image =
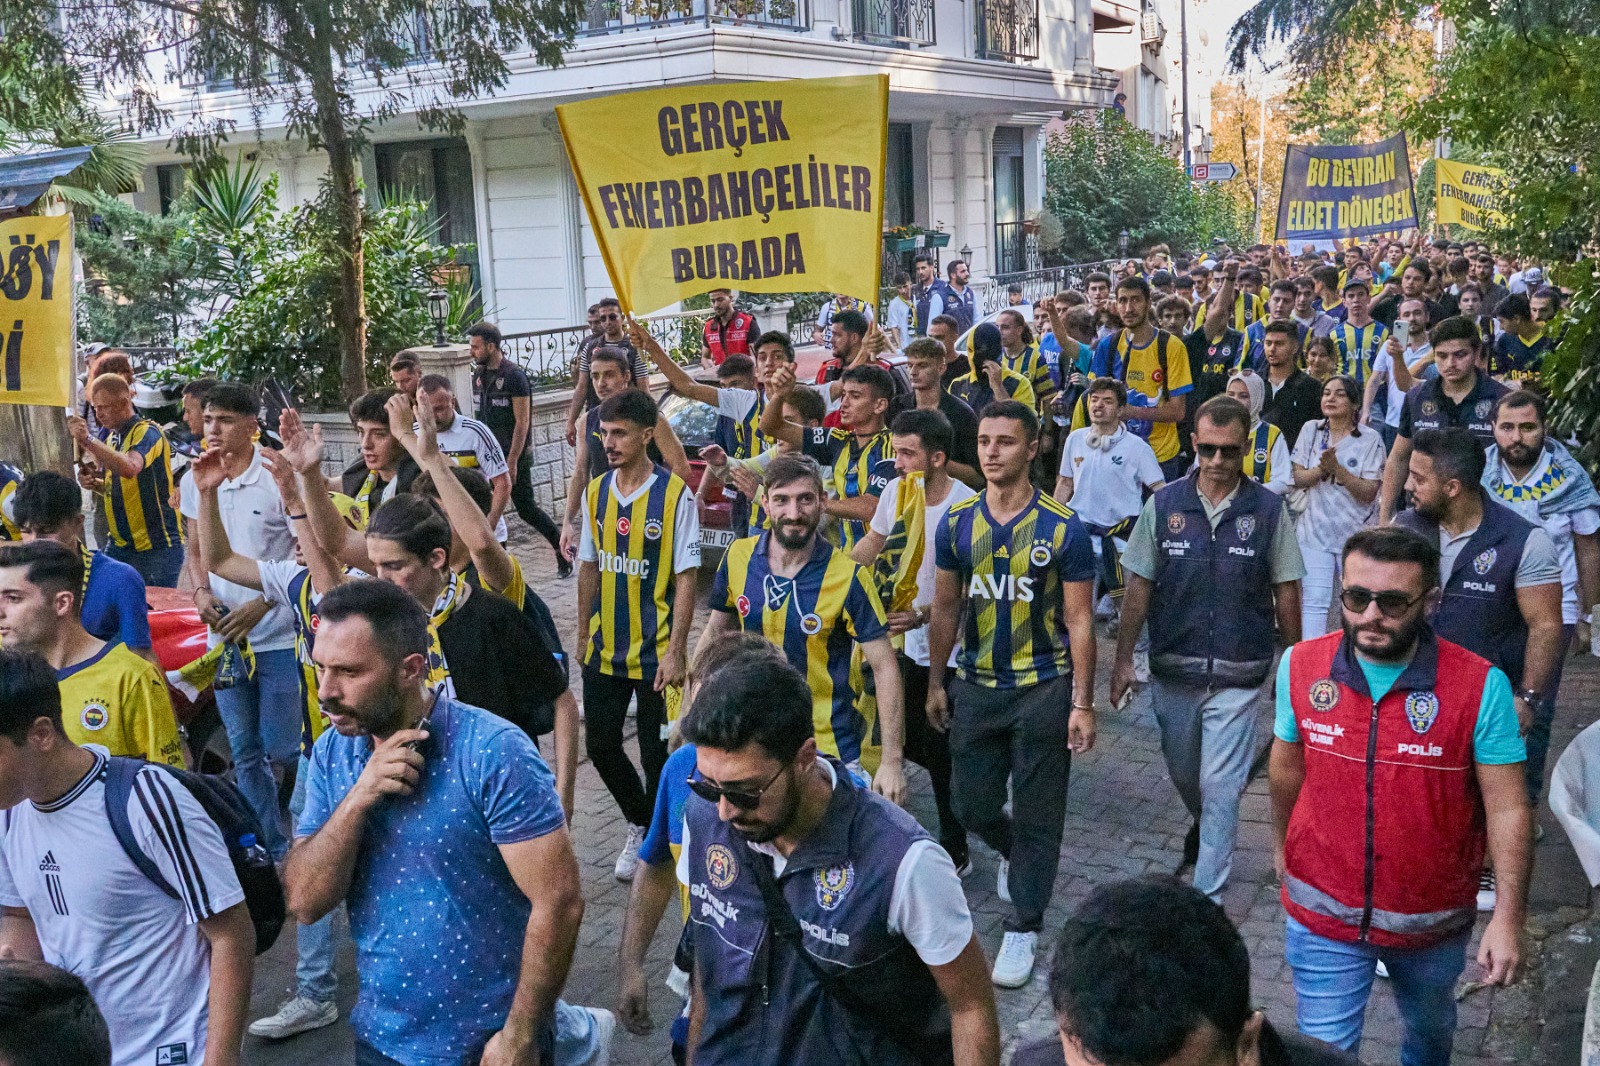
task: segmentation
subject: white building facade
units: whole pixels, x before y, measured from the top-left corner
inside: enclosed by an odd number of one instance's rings
[[[370,196],[385,188],[406,188],[433,202],[446,240],[476,244],[475,276],[484,299],[507,334],[583,323],[587,307],[612,289],[563,151],[553,109],[557,104],[594,96],[674,85],[887,73],[890,79],[888,164],[884,184],[885,227],[910,223],[952,234],[945,260],[969,247],[975,275],[1015,272],[1028,267],[1022,221],[1043,202],[1043,125],[1071,110],[1110,106],[1116,80],[1095,66],[1091,4],[1102,0],[687,0],[666,19],[631,14],[640,0],[594,0],[579,37],[559,68],[540,67],[530,55],[510,55],[508,83],[491,97],[463,102],[466,130],[460,138],[432,135],[404,118],[374,131],[362,173]],[[174,87],[171,106],[236,120],[239,129],[261,128],[260,143],[232,142],[230,152],[250,153],[280,178],[280,200],[286,206],[313,198],[326,167],[323,155],[285,137],[272,112],[254,116],[244,95],[225,86]],[[163,211],[181,189],[184,160],[155,154],[134,202],[145,210]]]

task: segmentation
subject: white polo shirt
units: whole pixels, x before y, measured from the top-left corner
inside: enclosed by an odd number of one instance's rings
[[[1063,449],[1059,475],[1073,480],[1073,491],[1070,506],[1082,522],[1108,528],[1140,514],[1143,504],[1143,490],[1166,480],[1149,442],[1120,425],[1107,445],[1097,448],[1089,446],[1089,436],[1093,427],[1083,427],[1070,434]]]
[[[218,490],[218,503],[224,528],[234,553],[260,561],[293,559],[294,541],[279,491],[262,459],[260,446],[254,446],[251,463],[238,478],[225,480]],[[292,605],[276,603],[249,634],[249,643],[255,652],[289,650],[295,646]],[[261,593],[213,575],[209,579],[214,596],[232,610],[257,598]],[[199,521],[199,495],[192,478],[184,478],[180,492],[180,513],[187,519]],[[221,643],[219,635],[207,630],[208,648]]]
[[[437,435],[439,450],[460,467],[476,469],[491,482],[498,476],[509,473],[509,468],[502,449],[487,426],[475,419],[457,413],[449,428],[438,428]],[[503,544],[508,540],[508,530],[503,514],[495,528],[495,536]]]

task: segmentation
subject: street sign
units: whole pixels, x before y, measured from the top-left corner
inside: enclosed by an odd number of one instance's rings
[[[1197,164],[1193,165],[1189,168],[1191,180],[1198,182],[1219,182],[1229,180],[1237,176],[1237,168],[1233,163],[1219,162],[1221,163]]]

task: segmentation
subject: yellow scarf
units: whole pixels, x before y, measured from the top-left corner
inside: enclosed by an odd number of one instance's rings
[[[446,585],[435,601],[429,618],[428,681],[435,690],[446,696],[454,696],[454,688],[438,632],[467,596],[467,584],[461,576],[453,572],[448,572]]]
[[[918,576],[925,548],[925,529],[926,511],[924,475],[918,471],[900,477],[896,497],[895,521],[874,564],[873,575],[885,610],[891,612],[904,612],[913,609],[918,593]],[[903,634],[893,638],[896,647],[903,647]]]

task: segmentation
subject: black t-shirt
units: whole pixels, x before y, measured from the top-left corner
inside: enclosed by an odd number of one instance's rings
[[[939,410],[950,423],[953,431],[951,453],[947,459],[976,468],[978,464],[976,441],[978,423],[976,415],[966,403],[941,388],[939,400]],[[914,394],[895,396],[890,402],[886,419],[887,424],[892,430],[895,417],[902,412],[916,409],[916,398]]]
[[[1278,427],[1284,436],[1285,442],[1292,450],[1303,427],[1307,422],[1321,417],[1320,405],[1324,383],[1302,370],[1296,370],[1275,392],[1272,386],[1270,377],[1263,375],[1267,394],[1261,414],[1263,420]]]
[[[440,642],[458,700],[503,717],[534,737],[551,729],[549,706],[568,688],[567,678],[550,647],[523,611],[502,597],[476,586],[465,603],[456,609],[439,629]]]
[[[1187,398],[1185,417],[1178,427],[1182,454],[1193,454],[1191,443],[1194,421],[1199,407],[1209,399],[1224,393],[1231,372],[1237,368],[1245,350],[1246,342],[1244,334],[1228,326],[1215,342],[1210,341],[1203,329],[1193,330],[1182,337],[1188,355],[1193,386]]]
[[[946,366],[941,375],[941,385],[944,389],[948,390],[953,382],[959,378],[969,376],[972,368],[968,357],[964,355],[959,355]]]
[[[531,396],[531,386],[523,369],[503,359],[500,366],[492,371],[479,365],[473,369],[473,383],[475,417],[487,426],[508,457],[516,420],[512,399]],[[524,455],[529,455],[524,441]]]
[[[1402,303],[1410,298],[1397,293],[1374,302],[1371,306],[1370,312],[1373,319],[1383,324],[1386,329],[1392,330]],[[1429,329],[1449,316],[1444,307],[1431,299],[1423,298]]]

